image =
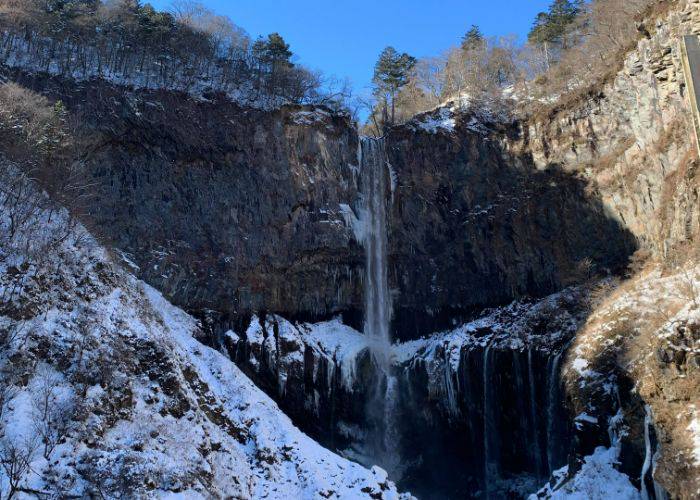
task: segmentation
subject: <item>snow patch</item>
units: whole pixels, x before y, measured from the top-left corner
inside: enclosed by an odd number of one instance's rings
[[[568,472],[568,466],[561,468],[553,473],[554,484],[548,484],[536,494],[530,495],[529,500],[536,500],[543,497],[555,500],[637,500],[641,498],[638,490],[630,482],[629,477],[614,468],[618,463],[619,449],[598,447],[593,454],[587,457],[580,471],[569,481],[565,483]]]
[[[446,108],[442,108],[430,115],[425,115],[417,119],[416,120],[415,125],[419,128],[427,132],[434,134],[440,131],[452,132],[454,130],[456,122],[452,111]]]
[[[692,451],[694,459],[694,466],[700,466],[700,414],[696,409],[694,417],[690,424],[686,429],[691,432],[692,444],[693,448]]]

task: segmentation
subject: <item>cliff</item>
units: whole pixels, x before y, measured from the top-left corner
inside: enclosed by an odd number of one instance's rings
[[[693,446],[696,441],[698,377],[697,264],[700,223],[698,164],[680,58],[679,36],[700,31],[700,1],[669,0],[639,26],[640,41],[604,79],[536,107],[514,103],[511,116],[498,116],[484,109],[438,108],[388,132],[385,141],[391,178],[386,194],[389,210],[389,278],[394,308],[393,338],[405,342],[394,347],[393,373],[404,399],[396,406],[403,423],[421,431],[415,436],[401,436],[404,454],[424,448],[426,464],[408,462],[405,483],[427,488],[446,479],[429,470],[456,471],[447,493],[471,494],[497,480],[528,475],[528,488],[552,476],[541,497],[576,484],[577,473],[592,470],[601,458],[611,474],[623,471],[634,487],[694,499],[700,474]],[[318,107],[287,106],[274,110],[247,109],[211,93],[198,97],[166,90],[135,90],[96,80],[77,82],[4,68],[3,74],[66,104],[76,124],[76,137],[94,194],[83,220],[142,278],[180,306],[205,321],[206,330],[195,335],[228,354],[299,425],[326,446],[362,456],[361,441],[371,423],[366,406],[369,390],[387,390],[389,377],[378,373],[360,333],[363,287],[362,221],[357,133],[348,118]]]
[[[99,80],[76,82],[16,72],[12,78],[65,104],[77,124],[77,140],[93,189],[86,220],[99,236],[124,253],[138,267],[138,275],[166,294],[172,301],[199,315],[237,324],[255,312],[271,311],[295,318],[318,318],[344,311],[359,311],[362,303],[362,251],[345,219],[353,214],[349,207],[357,201],[357,135],[348,118],[321,108],[286,106],[274,111],[243,108],[220,95],[199,98],[171,91],[128,90]]]

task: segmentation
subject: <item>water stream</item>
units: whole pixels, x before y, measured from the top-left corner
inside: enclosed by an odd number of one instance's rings
[[[365,259],[365,311],[364,334],[368,337],[371,355],[376,368],[377,378],[374,390],[370,391],[370,399],[368,403],[368,417],[375,432],[370,432],[367,447],[370,457],[397,479],[400,475],[401,458],[398,452],[399,434],[396,419],[396,409],[398,402],[397,379],[391,372],[391,342],[390,325],[392,312],[387,267],[387,158],[383,139],[361,138],[358,154],[362,179],[361,186],[363,206]]]

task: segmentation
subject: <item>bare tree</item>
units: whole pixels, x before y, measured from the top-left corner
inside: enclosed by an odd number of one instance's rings
[[[26,490],[22,485],[27,473],[31,471],[31,466],[36,450],[36,443],[32,440],[25,440],[20,443],[10,439],[5,438],[0,441],[0,464],[7,478],[9,485],[9,490],[7,500],[13,498],[17,493]]]
[[[10,383],[5,380],[1,380],[0,383],[0,418],[2,417],[5,409],[10,402],[15,398],[19,391],[16,386]],[[4,376],[7,374],[3,371],[0,371],[0,375]]]
[[[33,395],[34,423],[35,430],[43,445],[43,457],[48,460],[55,447],[59,444],[69,431],[73,416],[75,412],[75,401],[73,395],[60,397],[61,379],[57,374],[43,364],[37,372],[36,383],[36,390]]]

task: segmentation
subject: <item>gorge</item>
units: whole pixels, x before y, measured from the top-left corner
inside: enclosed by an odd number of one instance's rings
[[[235,99],[225,90],[178,82],[171,87],[126,82],[110,73],[61,73],[61,46],[45,61],[32,61],[41,43],[5,33],[0,58],[0,88],[12,84],[42,96],[52,109],[64,109],[86,200],[76,209],[62,198],[58,206],[30,200],[30,217],[17,208],[18,193],[47,191],[35,170],[23,170],[14,147],[0,139],[0,368],[10,390],[0,381],[0,418],[0,462],[7,463],[4,439],[41,426],[17,423],[36,413],[37,393],[70,400],[70,423],[35,447],[34,470],[16,484],[51,498],[371,498],[379,499],[544,498],[695,499],[700,495],[700,202],[699,161],[680,41],[683,35],[700,36],[700,0],[662,0],[638,20],[637,37],[604,78],[543,101],[514,91],[495,103],[456,95],[434,108],[385,128],[381,137],[367,137],[347,113],[320,103],[258,105]],[[9,474],[0,473],[0,499],[9,495]],[[0,127],[9,106],[0,93]],[[52,163],[61,157],[48,147]]]

